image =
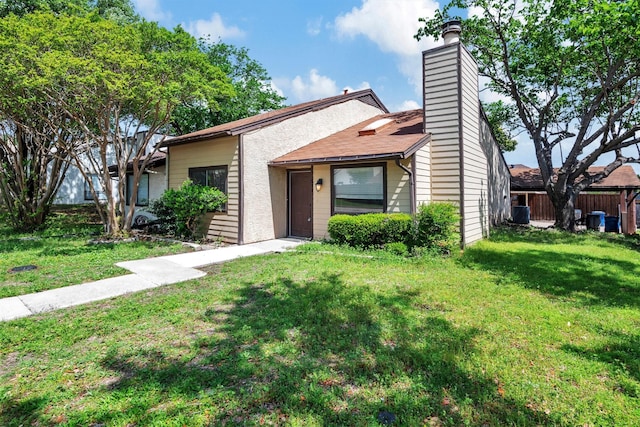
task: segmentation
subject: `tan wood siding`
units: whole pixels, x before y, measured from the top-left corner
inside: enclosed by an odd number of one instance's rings
[[[416,208],[421,204],[425,204],[431,202],[431,172],[430,149],[430,145],[427,145],[416,152],[415,157],[415,172],[414,170],[416,185]]]
[[[460,201],[460,177],[458,125],[458,82],[457,59],[457,46],[453,45],[445,48],[428,51],[423,55],[424,67],[424,93],[425,123],[426,131],[432,134],[430,149],[431,194],[430,199],[434,201]]]
[[[228,199],[226,212],[218,212],[206,216],[201,231],[210,239],[223,241],[227,243],[237,243],[238,232],[239,192],[238,159],[238,137],[228,137],[171,147],[170,146],[169,188],[179,188],[184,181],[188,179],[188,168],[226,165],[228,169],[227,185]]]
[[[314,229],[313,239],[320,239],[329,238],[327,227],[328,221],[331,216],[331,185],[332,185],[330,165],[316,165],[313,169],[313,178],[314,184],[319,178],[323,178],[323,189],[319,192],[314,192],[314,209],[313,213]],[[410,213],[410,179],[407,173],[402,169],[396,165],[395,161],[386,161],[387,187],[387,204],[386,208],[388,213],[395,213],[399,212]],[[410,159],[405,159],[401,163],[410,170],[411,163]]]
[[[316,240],[328,239],[329,237],[327,229],[328,225],[328,221],[331,215],[331,173],[329,165],[317,165],[313,167],[313,182],[315,183],[319,179],[323,179],[323,186],[320,192],[314,190],[313,211],[313,216],[314,228],[313,239]]]
[[[489,217],[490,225],[497,225],[502,223],[511,217],[510,202],[509,196],[510,192],[511,175],[508,167],[502,155],[501,151],[492,134],[489,126],[483,115],[480,118],[480,134],[481,144],[488,162],[488,201]]]
[[[396,165],[395,161],[387,161],[387,213],[397,213],[399,212],[410,213],[410,179],[408,174],[402,169]],[[410,169],[410,159],[400,161],[404,166]]]
[[[470,244],[487,236],[489,227],[488,212],[488,162],[480,143],[479,116],[480,112],[477,71],[477,65],[466,49],[460,49],[461,61],[461,74],[460,78],[461,90],[463,152],[462,157],[464,175],[462,184],[464,191],[463,210],[464,244]]]

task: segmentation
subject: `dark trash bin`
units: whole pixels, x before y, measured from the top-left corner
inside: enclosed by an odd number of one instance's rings
[[[517,224],[530,224],[530,210],[529,206],[512,206],[512,214],[513,222]]]
[[[599,227],[604,227],[605,225],[605,217],[606,213],[603,211],[592,211],[591,214],[598,215],[599,215],[600,221]]]
[[[599,214],[595,214],[591,213],[586,215],[586,224],[587,230],[592,230],[599,231],[601,219]]]
[[[606,216],[605,219],[605,232],[613,232],[618,233],[619,231],[619,221],[617,216]]]

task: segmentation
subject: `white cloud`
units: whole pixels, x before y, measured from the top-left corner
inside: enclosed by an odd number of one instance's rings
[[[501,101],[508,104],[512,103],[511,99],[501,94],[496,93],[488,88],[487,85],[490,81],[489,77],[483,76],[479,76],[479,86],[480,92],[479,96],[480,100],[486,103]]]
[[[415,101],[413,100],[406,100],[395,109],[392,111],[406,111],[420,109],[423,107]]]
[[[296,76],[292,81],[291,87],[295,97],[300,100],[306,100],[317,99],[335,95],[337,95],[340,91],[335,81],[329,77],[320,75],[316,69],[312,69],[309,74],[308,78],[304,78],[300,76]]]
[[[323,20],[323,16],[313,19],[307,21],[307,33],[312,36],[316,36],[320,34],[322,26]]]
[[[339,36],[346,37],[364,36],[375,42],[382,51],[394,53],[405,56],[419,54],[424,47],[423,43],[418,43],[413,37],[420,27],[418,18],[433,16],[439,5],[434,0],[407,0],[399,1],[377,0],[364,0],[360,8],[355,7],[348,13],[338,16],[335,20],[335,28]]]
[[[171,13],[162,10],[159,4],[158,0],[133,0],[133,3],[138,14],[150,21],[154,21],[164,23],[171,21],[172,17]]]
[[[361,83],[355,88],[350,86],[346,86],[343,90],[347,90],[348,92],[352,92],[366,89],[370,89],[371,87],[370,83],[366,81],[364,81]]]
[[[282,89],[281,90],[274,81],[270,81],[269,84],[272,90],[280,96],[283,97],[285,97],[285,95]]]
[[[336,81],[328,76],[321,75],[317,69],[311,69],[307,75],[303,76],[298,75],[292,79],[286,77],[274,78],[272,84],[279,92],[284,94],[290,103],[299,103],[338,95],[342,93],[345,89],[349,91],[360,90],[370,88],[370,84],[365,81],[354,87],[348,85],[341,88]]]
[[[420,63],[422,51],[438,44],[431,38],[425,38],[418,43],[413,37],[421,26],[418,17],[432,17],[439,6],[435,0],[407,0],[399,1],[377,0],[363,0],[361,7],[354,7],[350,12],[340,15],[335,19],[334,26],[337,35],[342,38],[364,36],[376,44],[381,51],[393,54],[397,57],[397,66],[401,73],[407,77],[409,82],[416,89],[416,94],[420,94],[422,90],[422,68]]]
[[[196,21],[192,21],[183,25],[187,32],[198,38],[207,38],[214,42],[219,39],[223,40],[238,39],[245,37],[245,32],[238,27],[225,25],[222,18],[219,13],[214,13],[209,20],[205,20],[201,19]]]

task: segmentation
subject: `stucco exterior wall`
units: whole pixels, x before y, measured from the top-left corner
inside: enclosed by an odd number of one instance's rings
[[[244,135],[242,146],[244,192],[243,196],[244,216],[243,227],[244,243],[256,242],[286,236],[286,203],[281,202],[286,199],[286,173],[283,168],[268,167],[268,162],[289,152],[382,113],[383,111],[357,100],[352,100],[290,119]]]
[[[189,168],[227,165],[228,169],[227,184],[228,199],[226,212],[217,212],[213,214],[208,214],[205,219],[205,226],[201,233],[214,240],[219,239],[228,243],[237,243],[238,239],[239,198],[238,149],[238,137],[226,137],[170,147],[169,152],[170,163],[168,184],[169,188],[177,189],[189,178],[188,173]]]

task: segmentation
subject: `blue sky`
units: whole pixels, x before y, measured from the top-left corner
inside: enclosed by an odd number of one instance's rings
[[[430,40],[416,41],[413,37],[419,27],[418,17],[431,17],[440,4],[430,0],[244,0],[133,0],[137,12],[142,16],[170,28],[180,25],[196,37],[206,37],[249,49],[249,55],[266,68],[275,86],[287,99],[288,105],[339,94],[346,88],[353,90],[372,88],[390,111],[420,108],[422,104],[421,86],[422,82],[421,51],[441,44]],[[532,146],[525,141],[520,142],[516,152],[505,154],[507,162],[537,166]]]

